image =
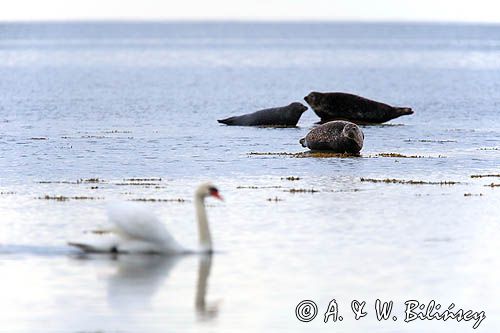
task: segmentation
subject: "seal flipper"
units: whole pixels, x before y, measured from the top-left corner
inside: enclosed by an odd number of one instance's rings
[[[228,125],[233,125],[235,120],[238,117],[229,117],[229,118],[218,120],[216,120],[220,123]]]
[[[303,147],[307,148],[306,138],[304,137],[305,138],[301,138],[299,141],[299,142],[302,146]]]

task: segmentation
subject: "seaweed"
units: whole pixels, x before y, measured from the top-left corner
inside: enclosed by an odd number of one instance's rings
[[[500,177],[500,174],[486,174],[480,175],[482,174],[475,174],[477,175],[472,175],[469,177],[473,178],[477,178],[494,177]]]
[[[416,139],[418,140],[410,139],[406,139],[408,140],[404,140],[404,142],[418,142],[435,143],[453,143],[458,142],[455,140],[441,140],[423,139]]]
[[[187,201],[189,201],[188,200],[180,198],[172,199],[151,198],[136,198],[132,199],[127,199],[128,201],[145,202],[174,202],[183,203]]]
[[[412,155],[406,155],[398,153],[378,153],[373,156],[371,155],[367,157],[385,157],[404,158],[436,158],[432,156]],[[446,158],[446,156],[440,155],[438,155],[437,158]]]
[[[379,153],[374,156],[384,157],[388,157],[405,158],[425,158],[424,156],[416,155],[405,155],[398,153]]]
[[[133,132],[129,130],[109,130],[107,131],[103,131],[103,133],[107,134],[124,133],[128,134]]]
[[[77,180],[77,184],[84,183],[96,183],[105,182],[103,181],[98,178],[89,178],[87,179],[81,179]]]
[[[57,195],[53,196],[47,195],[44,196],[35,198],[35,199],[44,200],[66,201],[73,200],[101,200],[105,198],[99,197],[80,196],[66,197],[68,196]]]
[[[128,182],[161,182],[162,180],[162,178],[157,177],[154,177],[150,178],[124,178],[123,181]]]
[[[392,179],[387,178],[385,179],[361,178],[360,178],[361,183],[362,182],[383,183],[400,184],[421,185],[452,185],[461,184],[460,182],[454,181],[437,181],[439,182],[427,181],[408,180]]]
[[[288,177],[281,177],[281,180],[296,181],[300,180],[302,178],[298,177],[290,176]]]
[[[311,189],[288,189],[290,190],[285,190],[285,192],[294,193],[315,193],[319,192],[319,190]]]
[[[38,181],[35,183],[42,184],[78,184],[78,181]]]
[[[115,185],[120,186],[142,186],[146,187],[151,186],[157,186],[161,185],[157,183],[139,182],[118,182],[120,183],[115,183]]]
[[[276,186],[238,186],[235,188],[240,189],[270,189],[272,188],[277,189],[282,188],[282,186],[278,186],[280,185]]]
[[[253,156],[287,156],[295,158],[346,158],[361,157],[361,154],[337,153],[325,151],[308,151],[306,152],[291,153],[287,152],[251,152],[246,155]]]
[[[277,196],[273,198],[270,198],[266,199],[266,201],[271,202],[279,202],[284,200],[280,198],[278,198]]]
[[[78,179],[75,181],[65,181],[67,180],[59,181],[38,181],[35,183],[42,184],[75,184],[90,183],[94,184],[95,183],[104,183],[105,181],[98,178],[90,178],[86,179],[80,178],[82,179]]]

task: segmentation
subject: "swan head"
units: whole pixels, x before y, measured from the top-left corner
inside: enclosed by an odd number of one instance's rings
[[[196,196],[203,199],[210,196],[222,201],[223,201],[223,197],[220,195],[219,191],[216,186],[209,182],[205,183],[204,183],[199,186],[195,193]]]

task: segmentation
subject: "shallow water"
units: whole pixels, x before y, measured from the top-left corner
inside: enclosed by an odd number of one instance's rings
[[[404,321],[404,300],[414,299],[486,312],[479,329],[489,333],[500,329],[499,228],[500,187],[484,186],[500,183],[500,177],[470,178],[476,174],[499,174],[500,28],[496,26],[372,24],[91,24],[0,24],[0,258],[1,332],[86,332],[297,331],[382,332],[409,331],[464,332],[472,330],[473,322]],[[304,151],[298,143],[318,119],[308,110],[294,129],[228,127],[217,123],[216,119],[301,100],[312,90],[351,92],[396,105],[413,107],[415,115],[398,118],[385,125],[363,127],[366,142],[360,158],[296,158],[292,156],[249,154]],[[170,258],[135,256],[84,256],[66,246],[66,241],[106,224],[105,203],[117,199],[182,199],[186,201],[143,202],[163,218],[177,239],[193,249],[197,244],[191,196],[198,183],[212,179],[227,200],[223,203],[210,201],[209,215],[218,252],[211,258],[192,256]],[[318,318],[304,324],[295,318],[295,306],[303,299],[313,299],[319,306]],[[398,321],[377,322],[372,308],[376,299],[393,300]],[[344,321],[325,324],[322,317],[331,298],[336,298]],[[454,185],[418,185],[364,181],[360,178],[458,182]],[[356,321],[349,307],[352,299],[367,301],[368,317]],[[421,158],[381,157],[380,153],[397,153]],[[313,189],[319,192],[291,193],[290,189]],[[45,196],[62,196],[70,200],[45,200]],[[301,178],[290,182],[288,175]]]

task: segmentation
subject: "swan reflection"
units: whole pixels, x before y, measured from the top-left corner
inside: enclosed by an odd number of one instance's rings
[[[108,304],[114,309],[122,311],[132,312],[143,311],[151,307],[151,301],[168,282],[168,278],[176,265],[181,261],[191,256],[134,255],[116,255],[111,255],[113,266],[113,271],[107,275],[107,294]],[[208,289],[208,282],[211,270],[213,259],[211,254],[206,254],[198,256],[198,263],[197,278],[195,296],[195,310],[197,317],[200,321],[207,321],[217,317],[219,310],[220,301],[206,302],[206,296]],[[102,259],[102,255],[92,255],[86,254],[78,257],[81,259]]]
[[[108,302],[112,307],[122,309],[139,310],[149,307],[152,298],[164,284],[171,271],[181,259],[179,256],[141,255],[119,255],[115,257],[117,265],[116,271],[108,279]]]
[[[199,260],[198,275],[197,285],[196,289],[195,306],[197,315],[200,320],[210,320],[216,317],[218,313],[219,303],[218,301],[207,304],[206,300],[206,296],[208,283],[208,279],[210,274],[212,262],[212,255],[208,254],[209,255],[200,256]]]

